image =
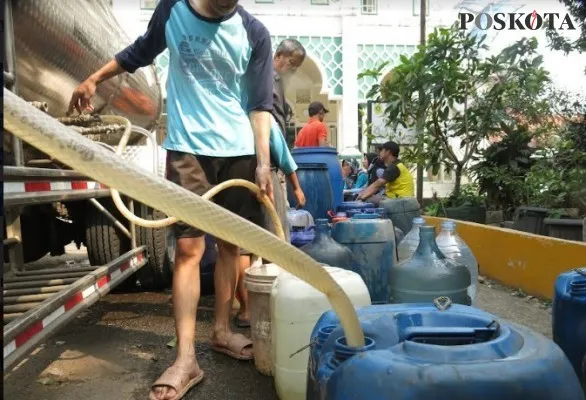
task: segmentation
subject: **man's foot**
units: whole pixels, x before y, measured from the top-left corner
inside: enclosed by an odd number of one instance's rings
[[[239,311],[234,319],[235,325],[240,328],[246,328],[250,327],[250,319],[248,315],[248,313],[245,313],[241,311]]]
[[[211,348],[215,351],[229,356],[238,360],[251,360],[254,358],[252,345],[252,341],[241,334],[230,332],[228,333],[218,334],[214,334],[211,339]]]
[[[169,367],[151,387],[151,390],[149,394],[149,400],[180,400],[192,388],[198,384],[203,380],[204,373],[195,362],[193,365],[188,367],[176,365]]]

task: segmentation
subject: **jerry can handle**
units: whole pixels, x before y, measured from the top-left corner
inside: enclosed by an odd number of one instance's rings
[[[452,302],[450,298],[446,296],[440,296],[433,300],[434,305],[441,311],[444,311],[450,308],[452,304]]]
[[[425,327],[417,326],[407,327],[403,332],[404,340],[419,343],[441,345],[461,345],[487,342],[497,337],[500,331],[500,326],[495,320],[485,327]]]

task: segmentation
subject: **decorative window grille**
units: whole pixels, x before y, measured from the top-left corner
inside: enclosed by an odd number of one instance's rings
[[[377,0],[361,0],[361,10],[362,14],[369,15],[376,15],[377,13]]]

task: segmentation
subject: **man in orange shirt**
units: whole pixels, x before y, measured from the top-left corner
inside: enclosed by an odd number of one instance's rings
[[[322,147],[327,146],[327,140],[328,132],[326,124],[323,122],[325,115],[328,111],[321,102],[315,101],[310,104],[308,109],[309,119],[307,123],[300,131],[295,142],[295,147]]]

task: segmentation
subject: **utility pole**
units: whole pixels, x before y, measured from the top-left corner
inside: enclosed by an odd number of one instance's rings
[[[423,185],[424,169],[424,165],[419,161],[417,165],[416,182],[416,186],[417,200],[421,207],[423,204]],[[420,44],[425,46],[426,38],[426,22],[427,0],[420,0]],[[418,131],[417,144],[420,154],[423,149],[423,145],[424,126],[420,123],[423,121],[418,121]],[[425,117],[420,115],[421,119]],[[420,97],[422,94],[420,92]]]

